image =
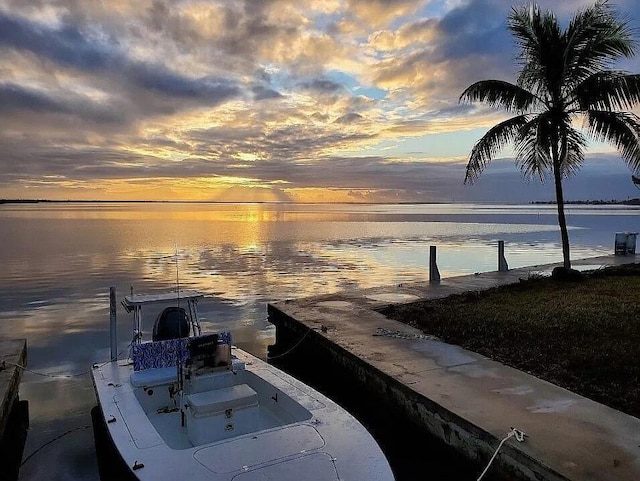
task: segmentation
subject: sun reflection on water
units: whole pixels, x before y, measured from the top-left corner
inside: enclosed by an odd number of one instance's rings
[[[267,347],[274,340],[275,330],[266,317],[267,302],[346,290],[427,280],[430,246],[437,245],[437,260],[442,277],[497,270],[497,240],[504,240],[510,268],[561,261],[554,206],[390,205],[176,204],[38,204],[35,205],[0,205],[0,337],[27,338],[30,368],[52,374],[85,371],[92,363],[106,360],[109,354],[108,305],[109,286],[116,286],[119,299],[128,293],[190,288],[201,290],[206,296],[199,305],[204,331],[231,330],[235,344],[264,359]],[[31,402],[33,431],[29,443],[40,441],[49,429],[58,432],[72,420],[84,419],[95,401],[90,380],[85,376],[72,381],[54,380],[24,373],[22,395]],[[636,210],[591,208],[569,210],[573,258],[580,258],[611,253],[614,232],[632,230],[637,223]],[[118,305],[119,350],[125,352],[131,337],[131,320]],[[91,443],[79,443],[72,448],[86,456]]]

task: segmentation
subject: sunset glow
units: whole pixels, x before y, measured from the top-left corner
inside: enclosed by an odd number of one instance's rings
[[[396,202],[449,201],[451,197],[477,199],[493,195],[490,184],[467,190],[462,184],[467,156],[475,141],[504,116],[500,112],[458,103],[459,94],[474,81],[491,78],[513,81],[517,70],[516,50],[504,24],[513,2],[506,0],[408,0],[220,1],[189,0],[174,2],[156,0],[95,2],[0,0],[0,198],[229,201],[234,202]],[[542,8],[552,8],[564,20],[590,0],[555,1],[541,0]],[[619,156],[601,145],[589,151],[620,165]],[[634,15],[634,0],[617,0],[618,10]],[[619,66],[630,72],[640,71],[637,58]]]

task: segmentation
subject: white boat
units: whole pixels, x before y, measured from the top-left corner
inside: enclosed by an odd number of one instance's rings
[[[271,365],[231,345],[229,333],[202,335],[197,313],[197,301],[203,296],[195,290],[160,294],[127,296],[121,304],[132,314],[134,335],[129,358],[94,366],[92,376],[101,416],[94,417],[111,446],[128,476],[138,480],[331,481],[392,481],[394,477],[387,460],[377,443],[360,422],[338,405],[320,393]],[[157,318],[151,341],[142,340],[142,307],[171,304]]]

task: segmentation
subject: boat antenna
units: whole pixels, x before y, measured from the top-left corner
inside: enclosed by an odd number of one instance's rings
[[[178,315],[180,318],[180,289],[179,272],[178,249],[178,245],[176,241],[175,246],[175,256],[176,274],[176,278],[177,300]],[[182,336],[182,324],[179,318],[178,323],[178,334],[181,339]]]
[[[177,297],[177,302],[179,308],[180,300],[180,289],[179,274],[178,253],[178,246],[176,241],[175,248],[175,255],[176,273],[176,277]]]
[[[176,275],[176,279],[178,318],[178,337],[182,339],[182,325],[180,313],[180,289],[179,272],[178,249],[178,245],[176,240],[175,247],[175,255]],[[180,347],[177,350],[177,364],[176,362],[177,375],[180,385],[182,384],[182,353]],[[184,413],[182,413],[182,417],[183,421],[182,424],[184,427]]]

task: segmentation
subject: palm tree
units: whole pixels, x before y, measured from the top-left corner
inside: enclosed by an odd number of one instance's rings
[[[635,45],[628,22],[621,19],[606,0],[599,0],[594,5],[576,13],[566,29],[562,31],[553,12],[541,12],[537,5],[513,8],[507,24],[520,50],[519,57],[521,68],[516,84],[498,80],[486,80],[474,83],[460,95],[460,102],[483,102],[493,107],[500,107],[515,115],[494,126],[473,146],[466,169],[465,183],[473,183],[501,149],[510,143],[514,146],[516,164],[526,177],[539,177],[541,181],[550,174],[554,181],[559,226],[561,233],[564,267],[571,268],[569,241],[564,210],[562,179],[578,171],[584,161],[588,138],[613,144],[632,171],[640,171],[640,117],[629,112],[640,100],[640,75],[609,69],[620,57],[633,57]],[[583,130],[575,125],[582,119]]]

